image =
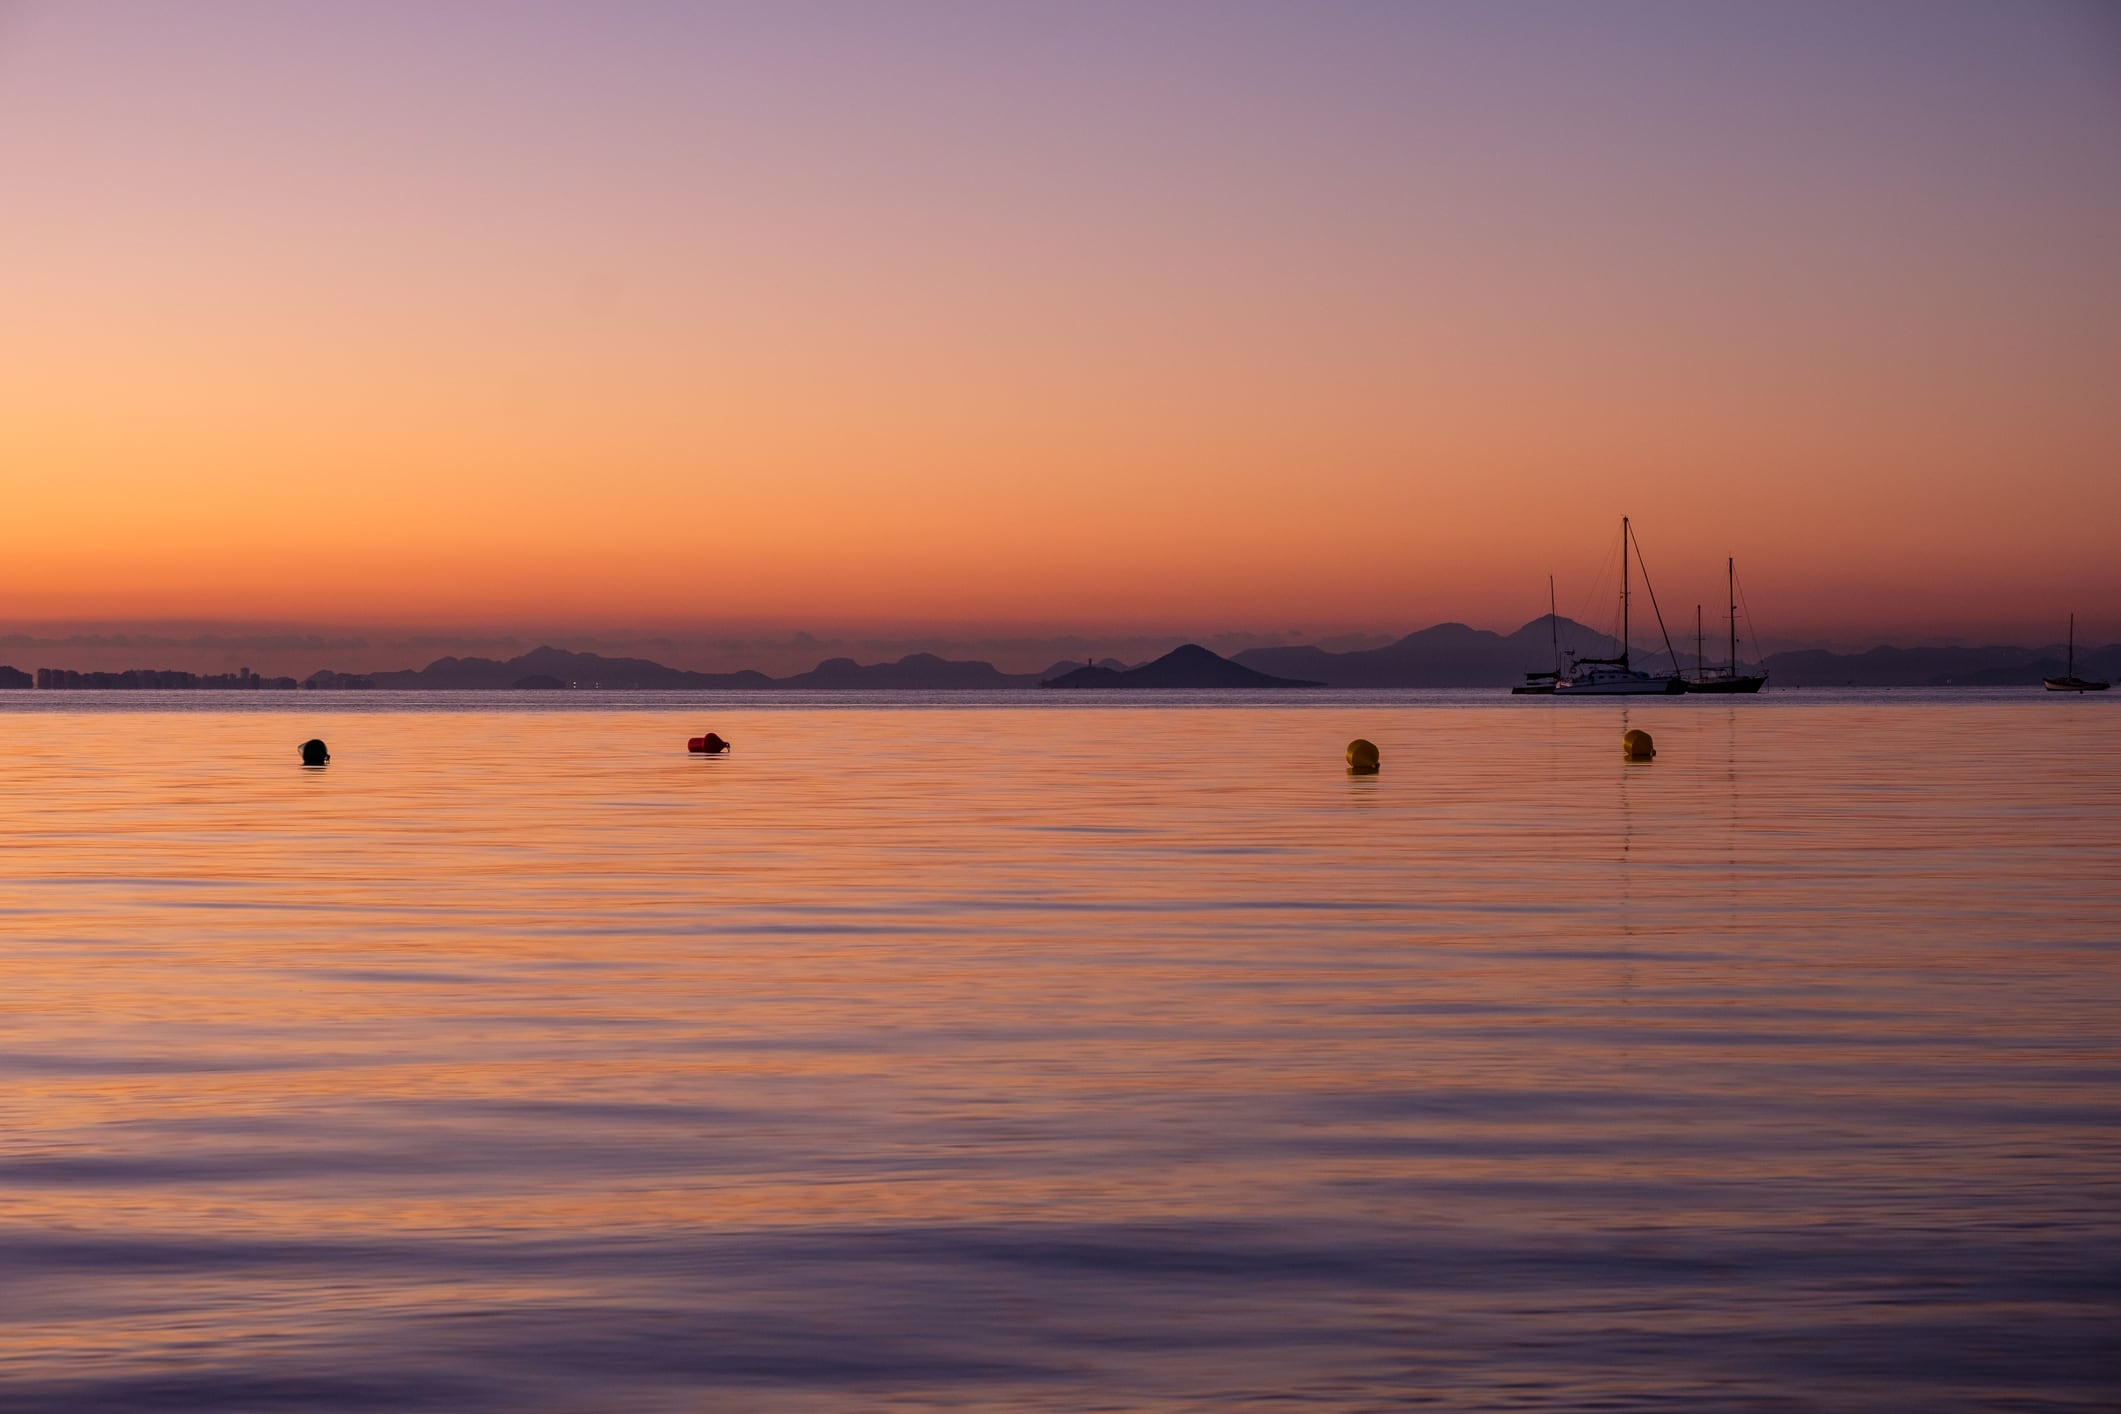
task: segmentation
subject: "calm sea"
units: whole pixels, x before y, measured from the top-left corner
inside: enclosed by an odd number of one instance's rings
[[[0,699],[0,1408],[40,1409],[2055,1410],[2121,1406],[2121,702],[2012,693],[1791,694],[1631,705],[1405,695],[1214,700],[498,697],[16,693]],[[1340,753],[1359,734],[1383,748],[1383,774],[1351,779]],[[726,759],[688,757],[683,739],[713,728],[736,743]],[[1622,761],[1623,725],[1655,733],[1655,762]],[[332,764],[301,769],[296,743],[325,736]]]

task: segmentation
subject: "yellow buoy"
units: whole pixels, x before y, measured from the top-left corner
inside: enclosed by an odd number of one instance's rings
[[[1380,770],[1380,758],[1378,748],[1366,739],[1359,738],[1350,742],[1346,749],[1346,758],[1350,771],[1357,774],[1374,774]]]
[[[1652,737],[1645,731],[1638,729],[1631,729],[1623,734],[1623,750],[1626,757],[1631,760],[1647,760],[1653,758],[1656,754]]]

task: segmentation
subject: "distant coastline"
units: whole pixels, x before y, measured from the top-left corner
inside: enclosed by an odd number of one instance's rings
[[[306,678],[160,669],[97,671],[0,666],[0,689],[332,691],[660,690],[891,691],[1170,688],[1201,690],[1283,687],[1501,689],[1522,681],[1525,671],[1551,668],[1554,639],[1573,653],[1594,656],[1615,652],[1617,641],[1566,618],[1540,617],[1508,635],[1452,623],[1421,629],[1380,648],[1337,652],[1311,646],[1256,647],[1225,657],[1192,643],[1148,662],[1131,664],[1110,658],[1059,662],[1038,673],[1007,673],[987,662],[916,653],[891,662],[862,664],[845,657],[826,659],[810,671],[779,678],[758,671],[696,672],[637,658],[610,657],[545,646],[512,658],[443,657],[417,669],[363,673],[319,669]],[[2038,646],[1876,648],[1852,654],[1805,648],[1766,657],[1774,691],[1808,687],[2031,687],[2065,669],[2062,644]],[[2094,675],[2121,676],[2121,643],[2094,648],[2078,644],[2075,666]],[[1647,659],[1663,659],[1663,652],[1638,643],[1633,651]],[[1694,671],[1693,655],[1681,652],[1679,670]]]
[[[133,669],[118,671],[79,671],[39,667],[33,676],[8,666],[0,666],[0,688],[35,688],[49,690],[108,689],[133,690],[294,690],[302,685],[292,676],[267,677],[254,674],[246,666],[237,673],[201,674],[181,670]]]

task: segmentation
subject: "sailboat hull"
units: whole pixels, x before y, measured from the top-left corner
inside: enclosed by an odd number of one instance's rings
[[[1634,672],[1599,674],[1588,678],[1567,680],[1557,683],[1554,695],[1567,696],[1658,695],[1676,695],[1686,691],[1686,683],[1676,676],[1660,677]]]
[[[1742,675],[1685,681],[1684,689],[1687,693],[1719,694],[1758,693],[1766,685],[1767,679],[1765,675]]]

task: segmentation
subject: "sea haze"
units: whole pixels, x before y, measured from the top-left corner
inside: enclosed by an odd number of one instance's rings
[[[2121,1285],[2121,703],[1993,693],[1821,694],[1639,705],[1330,692],[1199,697],[1062,693],[846,695],[14,693],[0,710],[0,1408],[1390,1410],[1398,1408],[2111,1409]],[[1382,774],[1351,778],[1340,755],[1356,734],[1383,748]],[[687,756],[683,739],[711,727],[736,743],[728,757]],[[1622,761],[1625,726],[1655,733],[1654,762]],[[329,767],[298,767],[296,742],[329,739]]]

